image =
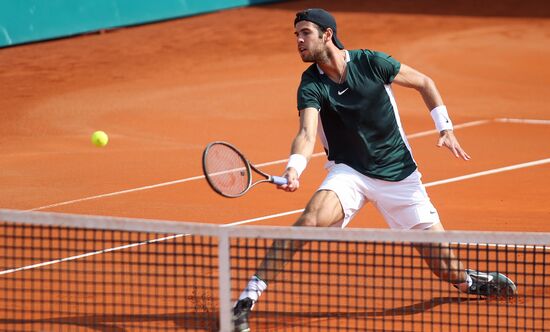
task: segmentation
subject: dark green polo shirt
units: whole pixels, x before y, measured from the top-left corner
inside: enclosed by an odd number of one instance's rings
[[[390,86],[400,69],[400,63],[387,54],[368,50],[350,50],[347,65],[346,80],[341,84],[334,82],[314,63],[303,73],[298,91],[298,110],[310,107],[319,109],[322,131],[321,136],[326,138],[325,146],[329,160],[339,163],[343,163],[370,177],[391,181],[399,181],[411,174],[417,167],[403,133]]]

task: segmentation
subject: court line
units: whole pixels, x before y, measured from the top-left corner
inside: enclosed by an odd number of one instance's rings
[[[167,186],[198,180],[204,179],[204,175],[192,177],[150,185],[103,194],[96,195],[42,206],[26,210],[27,211],[35,211],[73,204],[91,200],[110,197],[130,193]],[[454,125],[455,129],[478,126],[492,122],[509,123],[540,124],[550,124],[550,120],[522,119],[500,118],[489,120],[480,120]],[[435,129],[412,134],[406,137],[410,139],[432,135],[438,133]],[[286,163],[289,159],[282,159],[274,161],[260,164],[255,164],[255,166],[260,167]],[[312,154],[312,158],[315,157],[324,156],[325,152],[320,152]]]
[[[504,118],[498,118],[494,120],[496,121],[495,122],[506,123],[510,123],[529,124],[550,125],[550,120],[532,119],[524,119]]]
[[[154,243],[161,242],[191,235],[192,234],[176,234],[168,236],[134,243],[133,243],[111,248],[103,249],[78,255],[72,256],[34,264],[16,268],[0,271],[0,275],[9,274],[21,271],[33,269],[60,263],[79,259],[102,254],[111,252]],[[273,214],[267,217],[263,217],[248,219],[247,221],[243,221],[219,225],[221,227],[227,227],[234,226],[246,223],[284,216],[299,213],[304,209],[298,210],[290,211],[277,214]]]
[[[83,254],[30,265],[2,271],[0,271],[0,275],[14,273],[20,271],[32,269],[50,265],[74,260],[87,257],[125,249],[153,243],[160,242],[190,235],[191,234],[178,234],[169,236],[125,245],[117,247],[104,249]],[[431,187],[488,175],[525,168],[550,163],[550,158],[519,164],[499,168],[452,178],[432,182],[425,184],[425,187]],[[305,209],[299,209],[290,211],[253,218],[220,225],[220,227],[227,227],[241,225],[263,220],[274,219],[279,217],[301,213]],[[519,247],[527,249],[539,249],[550,250],[550,248],[538,246],[522,246],[512,245],[512,247]],[[502,246],[504,245],[484,244],[487,246]]]
[[[43,262],[21,267],[0,271],[0,275],[9,274],[21,271],[33,269],[55,264],[70,261],[106,253],[125,249],[153,243],[160,242],[172,239],[187,236],[191,234],[177,234],[170,236],[148,240],[144,241],[111,248],[103,249],[95,251],[73,256],[57,259],[51,261]]]
[[[450,183],[482,176],[494,174],[514,170],[529,167],[541,165],[548,163],[550,163],[550,158],[548,158],[539,160],[499,168],[491,170],[484,171],[456,177],[448,179],[436,181],[429,183],[425,184],[425,187],[436,186],[442,184]]]

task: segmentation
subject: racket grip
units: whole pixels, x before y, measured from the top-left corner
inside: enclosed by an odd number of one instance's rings
[[[277,185],[283,185],[288,183],[287,179],[283,177],[275,176],[271,176],[271,182]]]

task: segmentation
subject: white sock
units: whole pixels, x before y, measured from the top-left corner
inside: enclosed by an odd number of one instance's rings
[[[266,282],[265,282],[254,275],[250,280],[247,286],[244,290],[239,297],[239,300],[246,298],[250,298],[254,301],[256,302],[261,294],[267,287],[267,286]]]
[[[467,272],[466,275],[466,281],[465,281],[461,283],[453,285],[462,292],[467,294],[468,290],[473,283],[473,281],[471,277]]]

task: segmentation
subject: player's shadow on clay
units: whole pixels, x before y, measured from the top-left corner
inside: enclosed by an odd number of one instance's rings
[[[178,313],[151,315],[135,315],[129,314],[107,315],[94,315],[45,319],[0,319],[0,325],[6,326],[11,325],[46,326],[55,330],[70,326],[75,327],[80,327],[90,330],[101,331],[124,332],[139,328],[140,322],[144,323],[145,328],[154,328],[158,325],[162,326],[167,330],[175,329],[180,330],[215,331],[219,330],[218,312],[193,313]],[[286,327],[308,326],[307,319],[340,319],[344,318],[355,319],[373,319],[380,317],[412,315],[430,310],[440,305],[478,301],[480,299],[463,297],[437,297],[432,299],[402,307],[356,312],[310,312],[306,313],[256,310],[250,314],[251,325],[259,331],[270,326]]]
[[[456,297],[437,297],[431,299],[416,303],[406,306],[386,309],[352,312],[315,312],[307,313],[285,312],[261,311],[256,312],[252,311],[250,315],[251,324],[256,325],[259,331],[262,325],[283,326],[301,326],[300,319],[305,323],[303,325],[307,326],[306,319],[379,319],[380,317],[403,316],[412,315],[428,311],[438,306],[447,304],[473,302],[484,300],[480,298]]]
[[[41,327],[41,330],[61,331],[69,329],[78,331],[80,326],[83,331],[97,331],[122,332],[138,330],[174,330],[215,331],[219,331],[219,314],[216,312],[206,312],[204,313],[190,313],[152,314],[138,314],[96,315],[63,317],[47,319],[0,319],[0,326],[25,326],[33,330],[37,326]]]

